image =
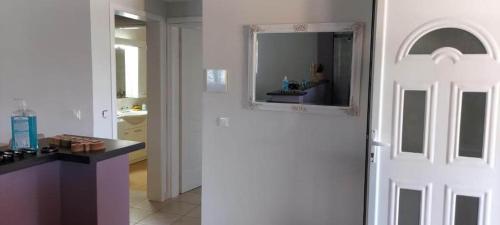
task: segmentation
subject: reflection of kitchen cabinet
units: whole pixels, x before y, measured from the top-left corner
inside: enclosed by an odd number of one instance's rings
[[[118,139],[124,140],[128,140],[142,142],[146,143],[147,137],[147,125],[146,120],[138,124],[132,124],[123,120],[118,122]],[[147,146],[146,148],[129,154],[129,163],[133,163],[147,159]]]

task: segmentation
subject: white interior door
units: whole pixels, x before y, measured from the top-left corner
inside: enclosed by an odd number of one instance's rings
[[[370,185],[370,224],[385,225],[493,225],[500,224],[500,188],[498,181],[500,163],[495,155],[499,150],[497,143],[500,68],[497,42],[500,37],[500,30],[494,21],[500,21],[500,2],[495,0],[476,1],[454,0],[383,0],[378,2],[374,81],[374,96],[372,118],[373,138],[371,149],[376,154],[370,170],[375,176]]]
[[[181,38],[181,117],[181,193],[185,192],[201,186],[202,178],[202,131],[201,127],[202,111],[203,72],[202,49],[202,32],[200,27],[183,27],[180,32]]]

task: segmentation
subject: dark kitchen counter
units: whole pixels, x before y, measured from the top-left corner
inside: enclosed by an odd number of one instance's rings
[[[272,96],[303,96],[307,94],[307,92],[306,91],[294,90],[286,91],[280,90],[276,90],[278,91],[275,91],[267,93],[267,95]]]
[[[66,161],[85,164],[94,164],[101,161],[123,155],[145,148],[145,143],[121,140],[99,139],[104,141],[106,148],[105,150],[83,153],[73,153],[68,149],[59,148],[59,151],[54,153],[48,153],[44,154],[39,151],[36,155],[25,154],[24,158],[16,157],[15,156],[14,161],[6,162],[0,162],[0,175],[35,166],[54,161]],[[40,139],[40,147],[48,146],[48,139]],[[8,150],[8,148],[4,147],[0,149],[2,151]]]

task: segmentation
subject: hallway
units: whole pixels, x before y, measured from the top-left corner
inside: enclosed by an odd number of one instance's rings
[[[148,201],[146,192],[147,188],[147,161],[144,161],[130,165],[130,178],[129,182],[130,188],[130,224],[139,225],[201,225],[201,188],[195,189],[189,192],[185,193],[174,199],[166,201],[162,203]]]

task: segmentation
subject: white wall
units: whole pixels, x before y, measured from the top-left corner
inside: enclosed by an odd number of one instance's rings
[[[253,225],[257,224],[274,225],[329,225],[333,224],[352,225],[360,225],[363,221],[363,191],[365,151],[365,139],[368,90],[370,21],[372,1],[366,0],[240,0],[203,0],[204,28],[204,63],[206,68],[226,68],[229,73],[229,89],[227,94],[204,94],[203,125],[203,205],[202,221],[204,225]],[[247,101],[247,37],[244,32],[244,25],[264,23],[341,22],[347,21],[363,21],[367,23],[367,38],[365,44],[361,109],[360,117],[352,117],[347,115],[333,117],[329,116],[261,111],[252,111],[245,108]],[[215,121],[218,116],[231,117],[230,128],[217,128]]]
[[[140,42],[146,42],[146,27],[139,27],[141,28],[133,29],[115,29],[115,37],[125,39],[132,40]]]
[[[29,106],[38,113],[38,124],[39,132],[51,135],[62,133],[68,133],[86,135],[92,135],[92,94],[90,36],[89,1],[81,1],[53,0],[47,1],[17,0],[3,0],[0,4],[0,27],[2,31],[0,46],[0,142],[6,142],[10,137],[10,114],[17,106],[11,99],[18,97],[25,98],[28,102]],[[73,114],[73,110],[81,111],[81,120],[77,119]]]
[[[166,14],[166,4],[159,0],[90,0],[91,16],[92,54],[92,60],[93,102],[94,108],[93,113],[94,125],[94,135],[100,137],[112,138],[113,131],[113,122],[111,118],[112,108],[111,110],[112,99],[111,97],[113,93],[110,89],[112,83],[111,74],[111,58],[110,23],[111,5],[117,8],[130,9],[134,11],[145,11],[157,14],[162,17]],[[108,114],[106,118],[102,117],[102,110],[107,110]]]
[[[110,99],[103,95],[110,95],[109,84],[110,64],[109,37],[109,1],[95,0],[87,1],[83,0],[75,1],[51,0],[41,2],[24,0],[5,0],[0,3],[0,27],[3,31],[0,46],[0,142],[7,142],[10,137],[10,113],[18,106],[11,100],[18,97],[25,98],[32,109],[39,113],[39,132],[49,135],[64,133],[110,137],[108,120],[99,120],[102,110],[109,109]],[[158,1],[112,0],[117,4],[157,12],[163,15],[166,11],[163,3]],[[81,120],[74,116],[74,112],[80,112]],[[93,48],[101,51],[91,51],[91,42]],[[26,89],[20,90],[23,85],[28,85]],[[94,130],[93,124],[97,124]]]
[[[202,15],[202,0],[191,0],[193,1],[175,2],[171,2],[167,3],[166,12],[167,17],[198,17]]]
[[[111,35],[109,31],[110,25],[110,4],[109,0],[104,1],[100,0],[90,0],[90,6],[91,36],[92,43],[91,47],[92,55],[92,71],[91,75],[92,79],[92,96],[93,110],[92,114],[94,127],[93,132],[94,136],[106,138],[113,138],[113,123],[112,116],[113,110],[111,106],[112,102],[111,93],[112,95],[111,84],[111,52],[110,48],[111,44]],[[101,116],[104,111],[108,111],[106,117]]]

